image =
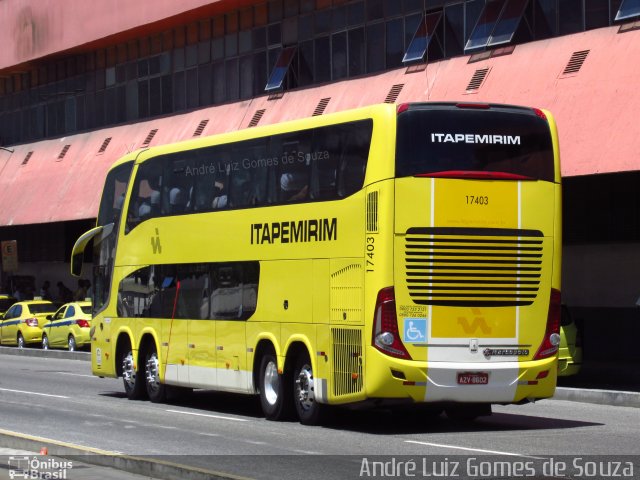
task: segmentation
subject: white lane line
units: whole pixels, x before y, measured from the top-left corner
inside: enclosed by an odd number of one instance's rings
[[[178,413],[188,415],[199,416],[218,419],[228,420],[242,422],[246,422],[250,420],[224,416],[216,415],[203,414],[199,413],[190,412],[175,410],[168,409],[167,412]]]
[[[513,456],[536,459],[546,459],[543,457],[539,457],[521,454],[519,453],[506,452],[490,450],[473,448],[464,447],[452,445],[440,444],[408,440],[405,440],[405,443],[417,444],[422,445],[435,447],[442,448],[447,448],[460,450],[477,452],[509,456]]]
[[[100,378],[98,377],[93,375],[79,374],[67,372],[54,372],[54,373],[62,375],[66,375],[83,377],[96,378]]]
[[[17,390],[10,389],[0,388],[0,391],[4,391],[8,392],[17,393],[27,394],[41,396],[57,398],[68,399],[71,397],[65,396],[57,395],[34,392]]]

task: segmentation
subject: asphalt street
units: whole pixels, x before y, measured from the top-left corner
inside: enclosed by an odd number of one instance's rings
[[[256,397],[199,391],[167,404],[155,404],[145,401],[130,401],[125,397],[120,379],[102,379],[92,376],[88,362],[58,358],[0,355],[0,429],[98,451],[147,458],[220,473],[222,479],[237,476],[253,478],[299,478],[301,468],[319,473],[308,478],[325,478],[328,471],[343,472],[346,478],[357,478],[365,458],[389,458],[435,459],[464,456],[487,456],[520,460],[556,457],[574,458],[578,456],[630,456],[640,473],[640,409],[551,399],[521,406],[495,406],[493,415],[465,425],[454,423],[443,416],[432,418],[410,412],[403,414],[386,410],[354,411],[337,409],[323,426],[307,427],[294,422],[270,422],[263,418]]]

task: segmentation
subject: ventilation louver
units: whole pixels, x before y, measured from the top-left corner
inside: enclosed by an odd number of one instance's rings
[[[313,113],[312,116],[319,116],[323,114],[331,99],[331,97],[327,97],[320,100]]]
[[[112,137],[107,137],[103,142],[98,152],[98,154],[101,154],[105,152],[109,144],[112,139]]]
[[[255,127],[259,122],[264,114],[266,110],[267,109],[258,109],[254,114],[251,120],[248,125],[248,127]]]
[[[574,52],[571,57],[562,74],[563,75],[571,74],[579,72],[590,51],[591,50],[584,50],[582,51]]]
[[[390,104],[395,103],[398,97],[404,86],[404,84],[396,84],[391,87],[391,88],[384,101],[384,103],[388,103]]]
[[[22,165],[27,165],[27,164],[32,156],[34,152],[33,151],[29,151],[22,162],[21,166]]]
[[[68,145],[65,145],[60,153],[57,158],[57,161],[59,161],[63,159],[66,155],[69,150],[71,145],[70,144],[66,144]]]
[[[201,121],[196,129],[193,134],[193,138],[194,137],[200,136],[203,132],[205,128],[209,121],[209,119],[206,119]]]
[[[489,67],[484,68],[476,70],[473,75],[469,83],[466,88],[467,92],[478,90],[480,88],[489,72]]]
[[[145,147],[149,146],[154,137],[158,131],[158,129],[152,129],[147,136],[142,144],[143,147]]]

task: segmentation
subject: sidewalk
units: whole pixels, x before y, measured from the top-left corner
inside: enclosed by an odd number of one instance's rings
[[[93,465],[75,460],[64,459],[59,457],[47,456],[32,451],[0,447],[0,479],[25,478],[60,478],[70,480],[137,480],[152,479],[153,477],[138,475],[123,470],[119,470],[110,467]],[[1,438],[0,442],[5,443]],[[6,471],[6,476],[2,471]]]

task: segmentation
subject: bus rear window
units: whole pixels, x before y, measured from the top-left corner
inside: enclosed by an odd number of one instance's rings
[[[398,115],[396,157],[396,177],[421,175],[446,176],[464,176],[464,172],[476,173],[475,178],[482,178],[484,173],[497,174],[486,178],[522,178],[554,181],[554,161],[552,141],[549,127],[546,120],[537,116],[532,110],[516,107],[493,106],[489,109],[461,109],[451,105],[425,105],[411,108]]]

